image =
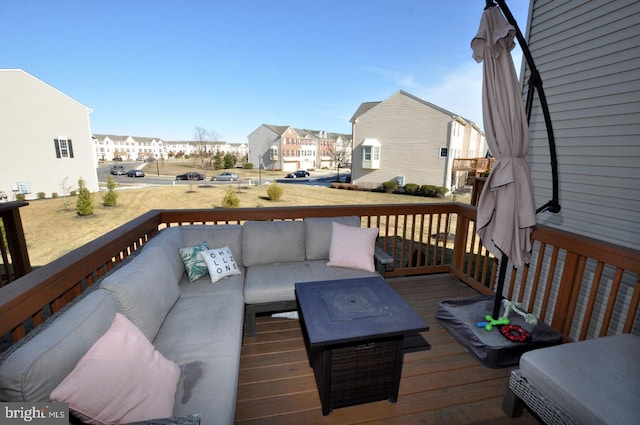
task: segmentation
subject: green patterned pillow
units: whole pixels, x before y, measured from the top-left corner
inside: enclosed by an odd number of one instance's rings
[[[192,282],[208,274],[208,268],[206,263],[200,253],[209,249],[207,241],[205,241],[198,245],[190,247],[180,248],[179,251],[185,267],[186,272],[190,282]]]

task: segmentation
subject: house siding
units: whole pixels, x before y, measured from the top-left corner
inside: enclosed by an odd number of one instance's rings
[[[461,153],[464,148],[469,146],[468,140],[464,141],[466,131],[464,126],[458,137],[452,135],[453,123],[459,121],[459,117],[404,92],[400,91],[383,101],[370,108],[360,108],[352,120],[353,128],[353,154],[352,181],[359,186],[367,188],[377,188],[383,182],[392,180],[402,176],[405,183],[425,184],[450,187],[451,183],[451,166],[455,151]],[[381,145],[380,169],[364,169],[361,165],[362,144],[366,138],[376,138]],[[450,148],[447,159],[439,156],[441,146]]]
[[[2,151],[0,159],[0,190],[5,191],[11,200],[14,196],[13,188],[19,182],[28,182],[31,193],[26,195],[26,199],[35,199],[38,192],[44,192],[46,197],[51,197],[53,192],[63,195],[63,182],[68,187],[75,189],[79,178],[83,178],[91,192],[98,191],[98,183],[96,171],[97,162],[94,155],[89,120],[89,111],[87,107],[22,70],[16,69],[0,70],[0,144]],[[54,139],[71,139],[73,149],[73,158],[56,158]]]
[[[640,188],[638,184],[640,147],[640,2],[625,0],[602,2],[539,1],[532,0],[527,29],[528,44],[542,80],[555,135],[561,211],[557,214],[541,213],[537,215],[538,223],[633,249],[640,249]],[[627,272],[622,275],[619,290],[614,282],[617,271],[609,267],[602,269],[595,305],[589,307],[588,294],[598,273],[598,264],[590,260],[585,263],[585,270],[577,296],[577,312],[589,310],[594,319],[587,333],[588,338],[620,332],[623,324],[619,314],[630,306],[637,277]],[[530,147],[527,159],[531,167],[535,202],[539,207],[552,198],[552,184],[547,133],[541,106],[536,95],[533,105],[530,124]],[[544,320],[550,321],[561,276],[545,267],[542,271],[540,293],[549,290],[551,297]],[[601,328],[606,312],[605,294],[618,290],[611,326],[608,330]],[[522,88],[525,95],[530,71],[524,62]],[[577,322],[570,332],[570,338],[578,338],[582,322]],[[534,251],[533,263],[538,263],[539,245]],[[640,335],[640,319],[631,332]],[[558,265],[564,264],[564,252],[559,252]],[[525,304],[532,294],[524,294]],[[515,272],[520,276],[526,272],[522,269]],[[513,281],[509,272],[505,282]],[[547,261],[553,253],[546,251]],[[520,293],[517,286],[513,293]]]
[[[543,80],[556,140],[559,172],[559,196],[562,209],[559,214],[540,214],[537,221],[551,226],[636,249],[640,248],[640,169],[639,165],[640,155],[640,2],[628,0],[601,2],[548,1],[533,1],[528,33],[528,44]],[[531,166],[536,204],[540,206],[551,198],[551,182],[546,129],[540,103],[535,101],[530,126],[530,150],[527,158]],[[524,74],[526,83],[530,74],[527,68]]]

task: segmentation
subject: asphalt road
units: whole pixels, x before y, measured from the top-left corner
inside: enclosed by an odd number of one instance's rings
[[[121,185],[126,186],[132,185],[137,186],[172,185],[188,185],[189,181],[176,181],[174,176],[158,176],[154,163],[148,163],[143,167],[144,163],[138,162],[128,162],[124,161],[117,163],[109,163],[99,166],[97,170],[98,181],[102,183],[106,182],[110,174],[110,170],[113,165],[123,165],[126,171],[133,168],[143,168],[146,176],[136,178],[123,175],[112,175],[114,181]],[[287,179],[282,176],[274,179],[275,176],[267,175],[263,176],[262,182],[270,181],[274,180],[280,183],[303,184],[322,186],[329,186],[336,178],[336,173],[324,173],[304,178]],[[210,181],[208,176],[208,180],[199,181],[199,183],[222,185],[236,182],[218,182]],[[346,181],[348,174],[341,170],[340,177],[340,181]]]

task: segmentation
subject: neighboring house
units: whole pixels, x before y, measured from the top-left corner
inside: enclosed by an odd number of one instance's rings
[[[48,198],[55,193],[63,197],[65,190],[76,190],[78,179],[83,178],[89,190],[93,192],[99,190],[96,169],[97,163],[93,150],[89,116],[91,109],[21,69],[0,69],[0,190],[6,194],[8,200],[13,200],[18,193],[23,193],[26,199],[35,199],[41,191]]]
[[[169,157],[184,155],[196,155],[202,152],[213,155],[219,152],[223,154],[232,154],[239,160],[240,160],[246,157],[248,148],[246,143],[238,143],[222,141],[169,141],[165,142]]]
[[[100,134],[94,134],[94,146],[97,159],[110,161],[119,158],[130,161],[137,160],[155,159],[159,160],[180,155],[192,155],[197,154],[201,151],[213,154],[220,152],[224,154],[230,153],[241,159],[247,155],[247,143],[234,143],[222,141],[165,141],[159,138],[132,136],[124,136]]]
[[[353,131],[352,183],[364,188],[376,188],[386,181],[396,180],[401,185],[408,183],[435,185],[453,190],[464,184],[466,172],[453,171],[453,159],[460,158],[484,157],[486,150],[486,141],[482,132],[477,125],[451,112],[403,91],[399,91],[383,101],[362,103],[351,119]]]
[[[538,214],[538,222],[572,232],[636,249],[640,248],[640,1],[618,0],[604,3],[556,1],[549,8],[549,1],[534,1],[531,5],[527,34],[528,44],[543,82],[555,135],[559,176],[559,198],[562,209],[559,214]],[[527,159],[531,167],[536,206],[544,205],[552,196],[548,141],[540,104],[536,96],[530,124],[530,147]],[[525,94],[530,73],[528,66],[523,72],[522,88]]]
[[[351,135],[323,131],[304,129],[297,129],[293,127],[263,124],[248,136],[249,162],[253,163],[255,167],[289,172],[301,169],[335,168],[338,164],[350,163]]]
[[[142,137],[124,136],[101,134],[93,134],[94,144],[94,148],[97,159],[101,161],[110,161],[118,158],[129,161],[133,160],[158,159],[167,158],[167,151],[166,144],[162,139],[156,138]]]

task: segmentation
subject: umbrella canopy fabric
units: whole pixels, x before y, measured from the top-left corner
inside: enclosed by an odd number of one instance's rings
[[[506,20],[497,6],[484,10],[478,32],[471,43],[474,59],[478,62],[483,62],[483,120],[486,138],[490,151],[496,159],[494,166],[479,197],[477,209],[477,231],[485,248],[499,258],[506,254],[517,268],[530,261],[532,247],[530,237],[532,229],[536,225],[530,168],[524,158],[529,146],[527,118],[525,112],[523,100],[510,51],[515,47],[515,29]]]

